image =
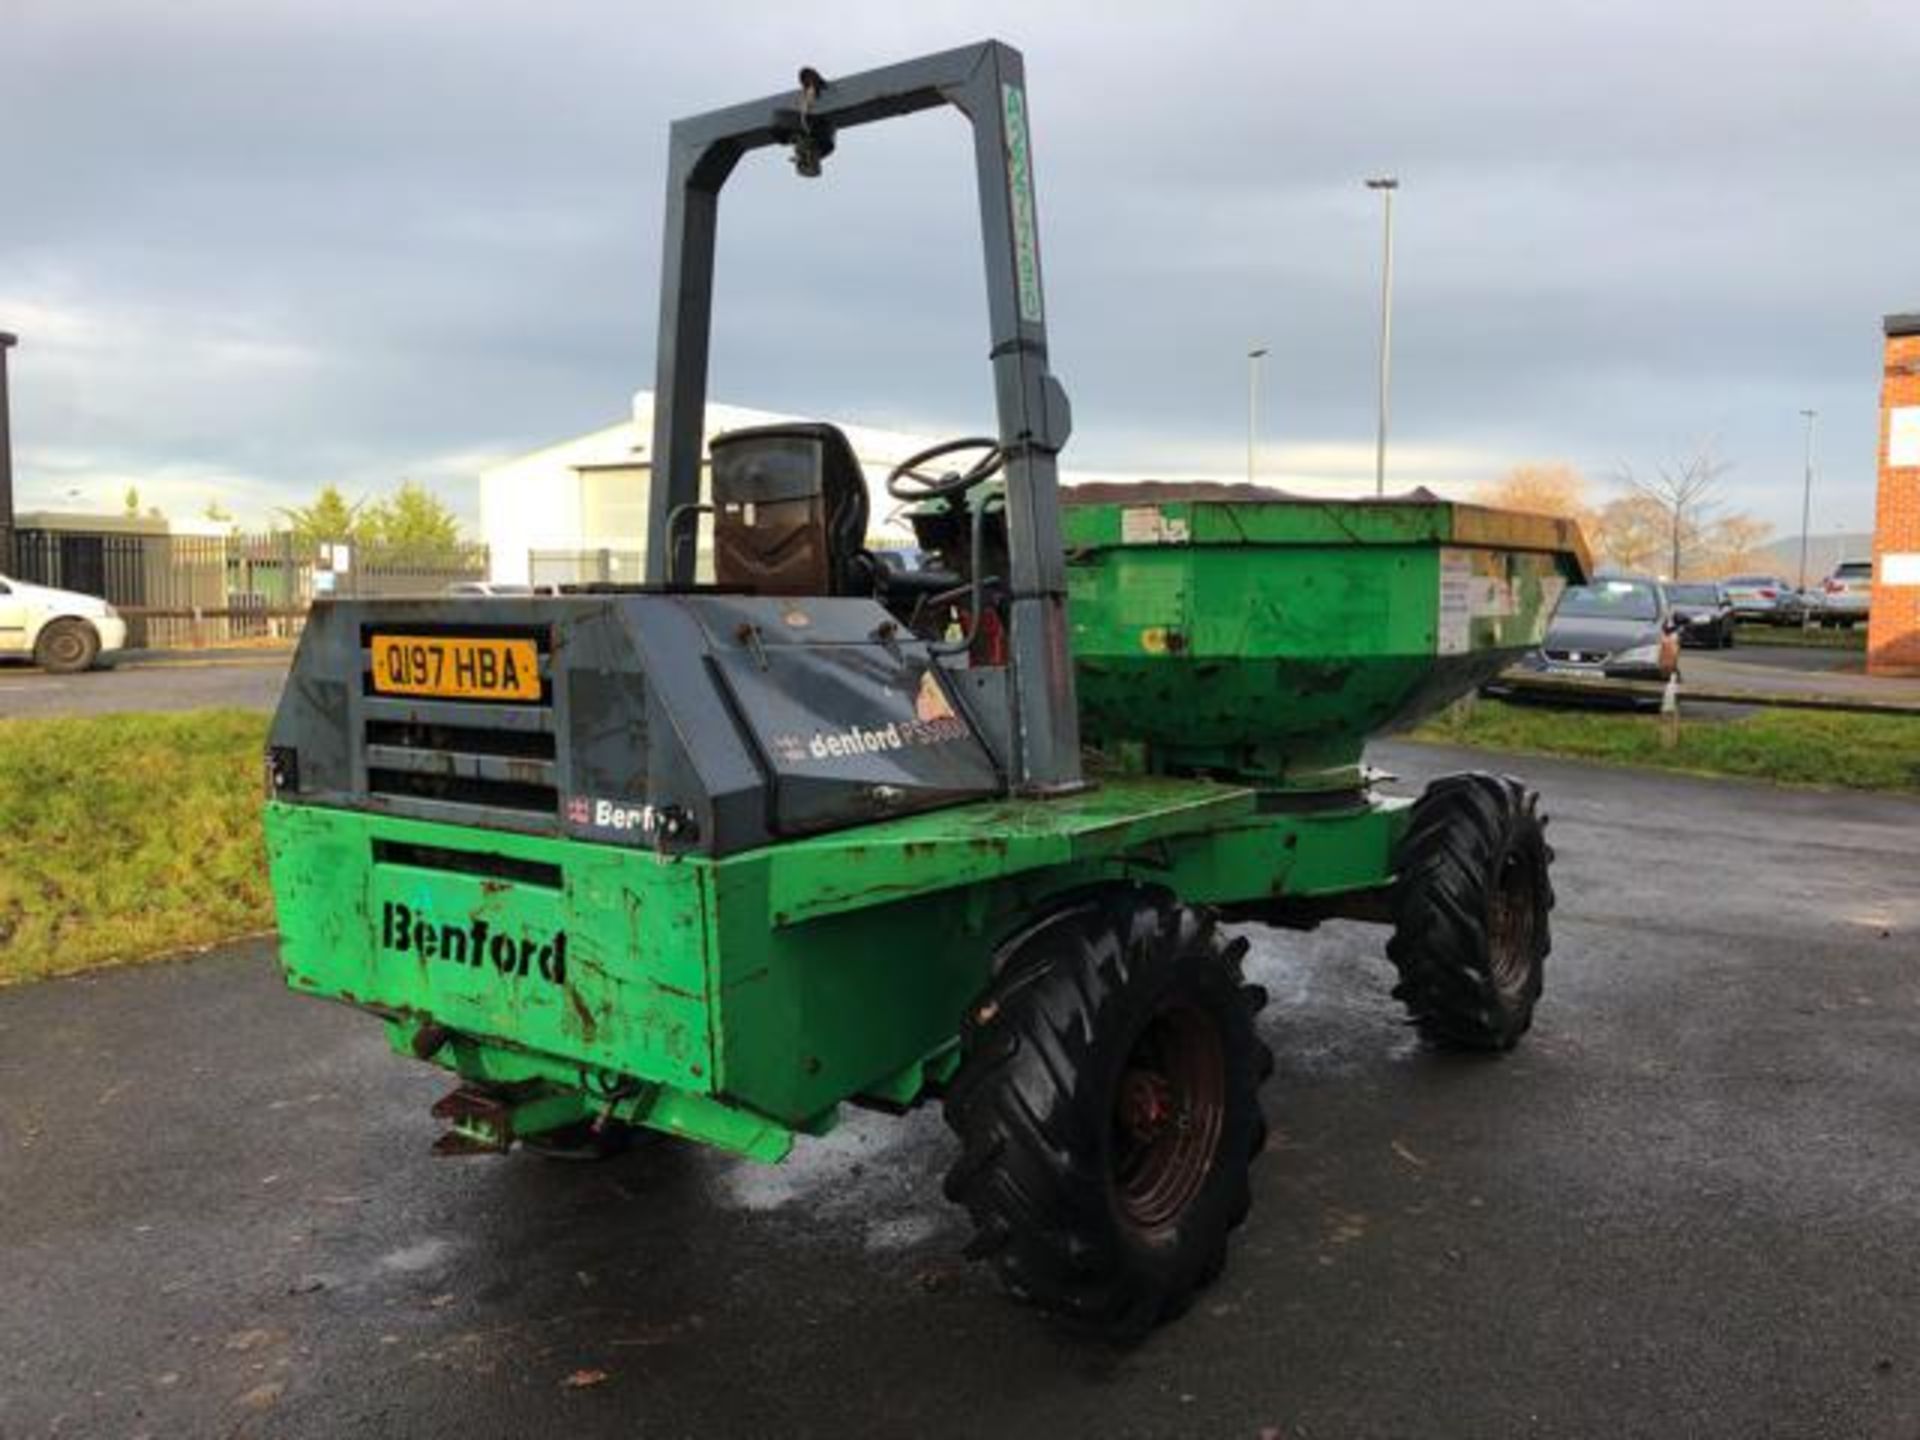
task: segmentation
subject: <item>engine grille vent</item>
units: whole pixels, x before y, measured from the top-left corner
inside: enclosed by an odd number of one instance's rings
[[[550,631],[545,625],[394,623],[362,627],[362,751],[368,796],[400,802],[395,808],[458,817],[466,822],[542,823],[557,816],[559,808]],[[399,696],[376,690],[371,644],[376,633],[429,637],[534,640],[538,654],[541,680],[538,700]]]

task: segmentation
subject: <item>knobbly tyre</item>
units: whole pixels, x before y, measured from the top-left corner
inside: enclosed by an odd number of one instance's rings
[[[1500,1051],[1528,1029],[1549,948],[1550,856],[1535,796],[1510,778],[1452,775],[1411,803],[1374,794],[1360,758],[1366,738],[1430,713],[1538,644],[1559,592],[1588,568],[1572,526],[1413,497],[1314,503],[1241,487],[1157,486],[1058,491],[1055,465],[1071,423],[1048,353],[1022,60],[988,43],[832,81],[805,70],[798,90],[676,123],[670,145],[646,585],[579,587],[557,596],[317,603],[269,737],[267,831],[288,982],[379,1016],[395,1050],[452,1072],[442,1152],[604,1149],[651,1130],[773,1163],[855,1103],[898,1109],[939,1097],[959,1143],[945,1189],[973,1218],[973,1246],[1020,1299],[1102,1331],[1130,1336],[1178,1313],[1222,1268],[1265,1134],[1258,1092],[1273,1063],[1254,1023],[1265,997],[1242,978],[1243,924],[1308,927],[1330,916],[1382,921],[1410,1020],[1435,1043]],[[972,123],[998,430],[912,458],[890,476],[930,562],[903,574],[868,553],[868,485],[843,434],[821,423],[751,429],[712,438],[710,499],[701,490],[717,196],[747,152],[779,145],[816,175],[846,127],[949,104]],[[710,544],[715,584],[692,580],[701,543]]]

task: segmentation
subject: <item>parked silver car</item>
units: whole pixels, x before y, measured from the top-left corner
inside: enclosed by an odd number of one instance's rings
[[[1863,623],[1869,618],[1872,589],[1872,562],[1868,560],[1842,561],[1824,583],[1821,605],[1816,617],[1822,626],[1839,627]]]
[[[1763,574],[1741,574],[1720,581],[1731,602],[1735,618],[1740,621],[1771,624],[1799,624],[1805,619],[1805,608],[1800,592],[1793,583],[1777,575]]]
[[[557,594],[555,587],[548,585],[535,585],[519,582],[462,581],[449,584],[445,592],[448,596],[465,597],[516,597]]]

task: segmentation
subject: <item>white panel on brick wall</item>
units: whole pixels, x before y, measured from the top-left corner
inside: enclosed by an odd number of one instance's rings
[[[1889,412],[1888,464],[1897,467],[1920,467],[1920,407],[1899,407]]]
[[[1920,553],[1884,553],[1881,558],[1880,584],[1890,586],[1920,586]]]

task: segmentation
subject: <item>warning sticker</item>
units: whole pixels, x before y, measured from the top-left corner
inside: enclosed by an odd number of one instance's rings
[[[1158,506],[1123,507],[1121,515],[1121,538],[1123,544],[1179,544],[1188,541],[1190,531],[1186,519],[1164,516]]]
[[[1494,634],[1504,633],[1500,622],[1512,620],[1521,613],[1513,578],[1503,557],[1490,553],[1442,548],[1440,555],[1436,651],[1439,655],[1467,654],[1473,647],[1473,621],[1494,622]],[[1558,597],[1557,590],[1547,602],[1548,613]]]
[[[1470,554],[1462,550],[1442,549],[1440,556],[1436,653],[1440,655],[1465,654],[1471,649],[1472,586],[1475,578]]]
[[[1512,588],[1508,579],[1502,576],[1475,575],[1469,594],[1470,615],[1475,618],[1509,618],[1516,612]]]

